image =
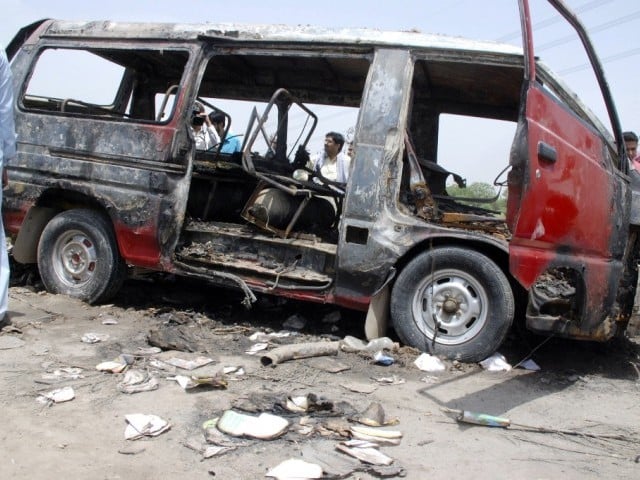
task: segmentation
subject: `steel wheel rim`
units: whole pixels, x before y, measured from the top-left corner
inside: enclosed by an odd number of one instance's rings
[[[54,270],[63,283],[69,286],[76,287],[81,286],[91,281],[96,271],[98,255],[93,241],[85,234],[78,230],[71,230],[60,236],[56,242],[53,251],[53,256],[52,261]]]
[[[489,303],[486,290],[476,278],[466,272],[456,269],[444,269],[437,271],[423,279],[416,288],[412,303],[412,313],[418,327],[429,339],[433,339],[436,331],[436,319],[440,324],[437,333],[437,342],[441,344],[456,345],[464,343],[475,337],[480,332],[487,322],[487,310]]]

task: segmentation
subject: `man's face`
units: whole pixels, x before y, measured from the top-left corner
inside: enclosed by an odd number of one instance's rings
[[[633,160],[637,155],[637,151],[638,143],[637,141],[625,141],[625,144],[627,152],[629,158]]]
[[[326,136],[328,137],[325,137],[324,145],[325,153],[331,158],[333,158],[337,156],[339,152],[340,148],[339,144],[334,141],[332,137]]]

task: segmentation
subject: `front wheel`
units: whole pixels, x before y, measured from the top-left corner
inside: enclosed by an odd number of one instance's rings
[[[514,314],[514,298],[509,282],[500,268],[486,256],[474,251],[457,247],[443,247],[430,250],[419,255],[407,264],[398,277],[393,288],[391,298],[391,313],[393,326],[402,342],[416,348],[449,358],[472,362],[480,361],[494,353],[504,339],[512,323]]]
[[[39,241],[37,262],[42,281],[48,291],[67,295],[78,298],[89,303],[95,303],[107,300],[115,294],[121,285],[126,275],[126,266],[119,253],[112,227],[108,220],[98,212],[82,209],[65,211],[54,217],[46,226]]]

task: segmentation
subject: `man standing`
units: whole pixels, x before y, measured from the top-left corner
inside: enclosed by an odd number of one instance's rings
[[[637,157],[638,151],[637,153],[638,141],[638,136],[634,132],[630,131],[626,131],[622,134],[631,168],[637,170],[638,166],[632,161]]]
[[[311,169],[318,172],[324,177],[329,180],[341,183],[346,183],[349,176],[349,169],[351,158],[341,151],[344,145],[345,140],[342,134],[334,132],[328,132],[325,137],[324,146],[324,152],[315,156],[312,160]]]
[[[0,44],[0,168],[2,172],[2,186],[5,187],[7,183],[7,177],[4,168],[4,162],[16,156],[16,138],[13,111],[13,89],[10,66],[3,46]],[[8,294],[10,271],[4,229],[2,222],[2,218],[0,215],[0,325],[6,322],[6,314],[8,306]],[[0,206],[2,201],[2,193],[0,189]]]
[[[221,153],[230,154],[241,151],[242,144],[238,135],[233,135],[230,131],[225,134],[225,115],[219,112],[209,112],[209,118],[212,124],[222,141],[222,145],[220,151]]]

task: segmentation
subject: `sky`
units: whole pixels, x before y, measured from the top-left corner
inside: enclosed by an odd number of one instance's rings
[[[438,33],[521,45],[517,0],[397,0],[393,3],[374,0],[325,0],[319,1],[281,0],[259,1],[179,0],[104,0],[100,2],[69,0],[2,0],[2,19],[0,23],[0,43],[6,46],[20,27],[43,18],[53,18],[69,20],[96,20],[201,23],[253,23],[326,26],[331,27],[362,27],[386,30],[418,30],[425,33]],[[640,105],[638,67],[640,63],[640,3],[636,0],[566,0],[587,28],[598,54],[604,63],[605,74],[615,100],[623,130],[640,131]],[[536,29],[537,54],[561,76],[608,126],[607,117],[585,59],[574,53],[580,46],[553,17],[544,0],[530,0]],[[443,134],[458,139],[440,156],[451,162],[447,168],[456,169],[461,161],[469,163],[470,151],[477,160],[464,172],[469,182],[477,181],[490,182],[508,161],[508,151],[514,130],[513,125],[489,127],[461,123],[455,118],[444,121]],[[332,118],[338,125],[341,119]],[[347,123],[342,126],[346,134]]]

